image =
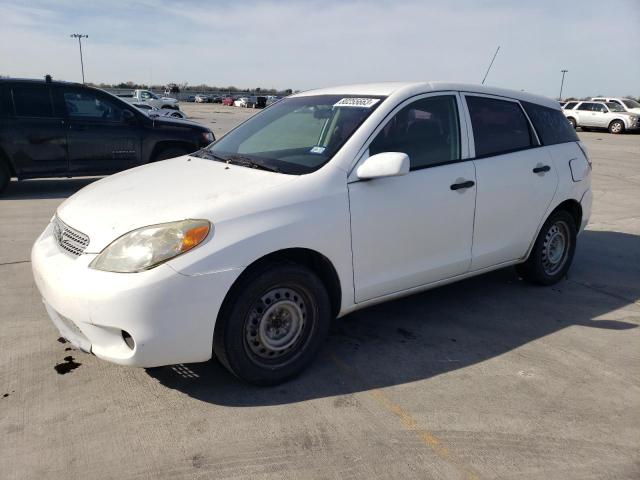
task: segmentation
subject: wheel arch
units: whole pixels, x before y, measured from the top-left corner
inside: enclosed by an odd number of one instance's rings
[[[158,155],[163,151],[167,149],[176,148],[185,149],[188,153],[196,151],[197,147],[190,143],[185,141],[173,140],[168,140],[162,141],[156,143],[154,147],[148,160],[148,162],[154,162]]]
[[[245,278],[269,263],[295,263],[306,267],[313,271],[320,279],[327,289],[331,304],[331,312],[334,317],[337,316],[341,308],[342,298],[341,284],[339,276],[332,262],[324,255],[314,250],[307,248],[287,248],[281,250],[275,251],[265,255],[257,259],[247,266],[231,286],[224,299],[220,311],[222,311],[225,305],[237,292],[238,287]]]
[[[0,162],[8,168],[9,172],[12,177],[17,177],[17,173],[14,166],[9,157],[4,150],[0,147]]]

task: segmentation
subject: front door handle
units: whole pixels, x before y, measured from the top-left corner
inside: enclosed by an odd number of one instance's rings
[[[469,188],[474,186],[476,182],[469,180],[468,181],[464,181],[459,183],[453,184],[449,188],[454,191],[457,190]]]
[[[546,165],[542,165],[544,166],[537,166],[534,168],[533,169],[533,173],[541,173],[550,171],[550,166]]]

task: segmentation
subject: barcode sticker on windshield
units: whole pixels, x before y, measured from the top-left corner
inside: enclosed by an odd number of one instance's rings
[[[332,106],[337,107],[351,107],[366,108],[370,108],[380,101],[380,99],[372,98],[344,98],[339,101]]]

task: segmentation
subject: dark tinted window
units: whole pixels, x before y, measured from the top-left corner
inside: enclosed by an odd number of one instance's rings
[[[605,105],[599,104],[593,104],[592,109],[593,111],[600,112],[604,112],[606,113],[608,111]]]
[[[12,93],[15,115],[23,117],[53,117],[53,108],[49,88],[44,85],[31,85],[27,86],[13,86]]]
[[[94,92],[90,90],[64,90],[64,99],[67,113],[70,117],[77,118],[81,118],[93,120],[100,119],[108,121],[115,121],[117,122],[122,120],[122,109],[113,101],[98,95]]]
[[[574,128],[570,125],[562,111],[527,102],[521,102],[524,108],[538,134],[543,145],[552,145],[562,143],[577,141],[579,140]]]
[[[579,107],[578,105],[577,110],[586,111],[593,111],[594,103],[584,102]]]
[[[400,110],[385,126],[368,147],[370,155],[383,152],[402,152],[407,154],[410,159],[411,169],[417,169],[444,163],[460,159],[460,146],[457,103],[454,96],[447,95],[427,98],[414,102]]]
[[[563,108],[566,110],[572,109],[576,106],[578,102],[568,102]]]
[[[475,144],[475,156],[479,157],[499,154],[528,148],[534,144],[528,122],[520,106],[516,102],[483,97],[467,96],[466,100],[471,118]]]

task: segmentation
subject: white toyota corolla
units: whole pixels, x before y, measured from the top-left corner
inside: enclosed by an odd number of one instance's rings
[[[65,338],[83,350],[114,363],[143,367],[206,361],[214,355],[237,376],[255,384],[274,384],[298,374],[314,357],[327,334],[331,319],[366,306],[514,264],[524,278],[542,284],[554,284],[565,275],[573,259],[577,235],[586,225],[591,210],[590,163],[585,150],[554,100],[525,93],[477,86],[431,82],[370,84],[322,89],[293,95],[262,111],[208,147],[193,154],[132,169],[95,182],[65,201],[32,247],[33,273],[50,317]]]

